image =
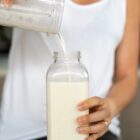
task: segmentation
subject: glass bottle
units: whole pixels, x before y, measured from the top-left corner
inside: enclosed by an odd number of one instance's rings
[[[77,124],[76,123],[76,118],[79,116],[83,115],[88,114],[88,111],[86,111],[80,112],[77,107],[78,104],[84,100],[88,98],[88,84],[89,82],[88,73],[86,69],[82,63],[81,65],[80,58],[80,52],[68,53],[61,53],[55,52],[54,55],[54,62],[50,67],[47,74],[47,108],[48,136],[48,140],[67,140],[65,139],[74,140],[80,140],[84,139],[88,136],[86,135],[82,135],[77,132],[76,131]]]
[[[54,33],[54,34],[59,32],[59,30],[61,23],[63,12],[64,4],[64,0],[13,0],[14,2],[11,6],[7,7],[0,1],[0,25],[10,26],[15,27],[23,28],[25,29],[43,32]]]

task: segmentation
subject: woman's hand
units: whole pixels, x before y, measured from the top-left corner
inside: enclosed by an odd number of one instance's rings
[[[111,102],[110,99],[104,99],[97,97],[92,97],[84,101],[78,105],[79,110],[81,111],[90,110],[88,115],[83,116],[79,116],[81,117],[77,118],[77,125],[78,123],[77,131],[81,134],[89,134],[89,137],[85,140],[95,140],[100,137],[104,135],[108,130],[109,124],[110,124],[113,117],[113,107]]]
[[[4,5],[9,6],[11,6],[12,5],[14,0],[3,0]]]

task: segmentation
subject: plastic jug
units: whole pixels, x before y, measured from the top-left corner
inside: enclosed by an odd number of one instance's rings
[[[52,33],[54,34],[59,32],[59,30],[61,23],[63,12],[64,4],[64,0],[14,0],[13,4],[9,7],[5,6],[0,0],[0,25],[23,28],[25,29],[37,31]]]

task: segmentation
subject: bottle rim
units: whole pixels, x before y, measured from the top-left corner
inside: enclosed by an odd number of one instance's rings
[[[54,58],[81,58],[81,52],[79,51],[65,52],[66,53],[62,52],[58,52],[56,51],[52,54],[54,54]]]

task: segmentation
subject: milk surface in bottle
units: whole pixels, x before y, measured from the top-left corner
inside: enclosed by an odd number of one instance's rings
[[[79,134],[76,130],[77,126],[76,119],[79,116],[86,114],[88,114],[88,111],[84,111],[82,112],[78,110],[77,105],[82,101],[88,98],[88,74],[85,68],[80,62],[80,52],[69,53],[65,52],[57,53],[55,51],[54,56],[55,60],[53,64],[50,67],[47,74],[47,108],[48,130],[48,140],[81,140],[85,139],[88,135]]]

